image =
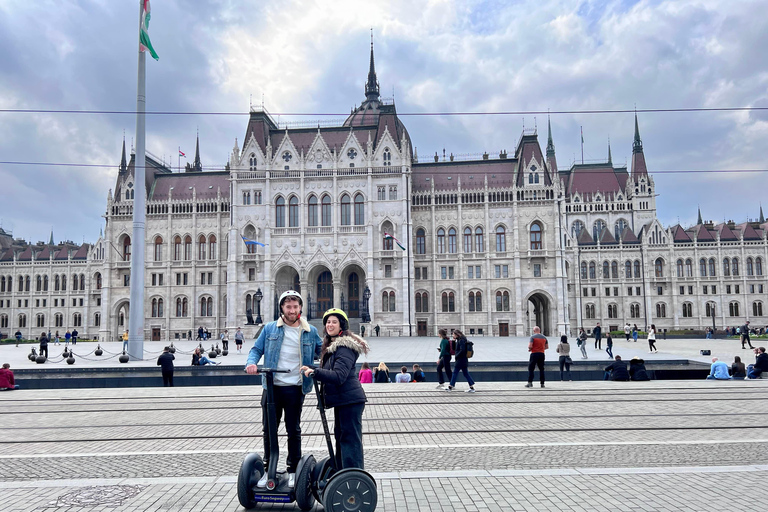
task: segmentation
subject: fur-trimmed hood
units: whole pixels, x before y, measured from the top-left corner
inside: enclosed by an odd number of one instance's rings
[[[363,354],[367,354],[369,351],[369,346],[364,339],[354,334],[350,333],[347,335],[338,337],[327,347],[327,352],[332,353],[336,351],[340,347],[346,347],[356,352],[358,355]]]

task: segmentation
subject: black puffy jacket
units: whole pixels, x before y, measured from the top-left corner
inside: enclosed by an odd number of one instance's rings
[[[367,399],[358,378],[358,373],[356,369],[356,362],[359,355],[368,353],[368,345],[363,339],[353,334],[350,334],[336,338],[327,349],[321,368],[315,369],[315,378],[323,384],[323,392],[326,408],[361,403],[365,403]]]
[[[631,380],[636,381],[646,381],[650,380],[644,364],[644,360],[640,359],[633,359],[629,362],[629,373]]]

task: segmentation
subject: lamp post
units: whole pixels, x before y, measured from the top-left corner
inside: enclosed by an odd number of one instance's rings
[[[362,319],[364,323],[370,322],[371,320],[368,307],[369,301],[371,294],[370,290],[368,286],[366,286],[363,295],[364,302],[363,307]]]
[[[260,313],[260,303],[263,297],[263,295],[260,289],[260,287],[255,294],[254,299],[255,297],[257,307],[257,311],[256,324],[259,325],[262,323],[262,319]]]

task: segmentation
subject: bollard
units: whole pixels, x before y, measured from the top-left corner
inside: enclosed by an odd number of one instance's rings
[[[208,354],[209,358],[215,358],[217,357],[217,353],[215,349],[213,344],[212,343],[210,352]]]
[[[97,348],[94,353],[96,356],[100,356],[103,354],[103,350],[101,349],[100,344],[96,346],[98,347]]]
[[[73,352],[70,351],[69,357],[66,360],[66,361],[68,365],[72,365],[75,363],[75,359],[73,355]]]
[[[220,350],[219,346],[217,342],[216,347],[215,352],[216,350],[217,355],[221,355],[222,353],[221,348]]]
[[[42,364],[45,363],[47,359],[45,356],[39,355],[35,358],[35,362],[38,364]]]
[[[169,352],[173,354],[174,353],[176,352],[176,348],[174,346],[172,341],[169,348]]]
[[[27,356],[29,360],[34,362],[37,356],[36,350],[33,346],[31,349],[31,353]]]
[[[118,356],[120,357],[118,358],[120,363],[127,363],[130,359],[125,350],[123,350],[122,355]]]

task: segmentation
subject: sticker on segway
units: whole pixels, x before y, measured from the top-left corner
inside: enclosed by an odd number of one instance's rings
[[[259,494],[255,494],[254,499],[259,502],[263,502],[286,503],[292,503],[290,496],[268,495]]]

